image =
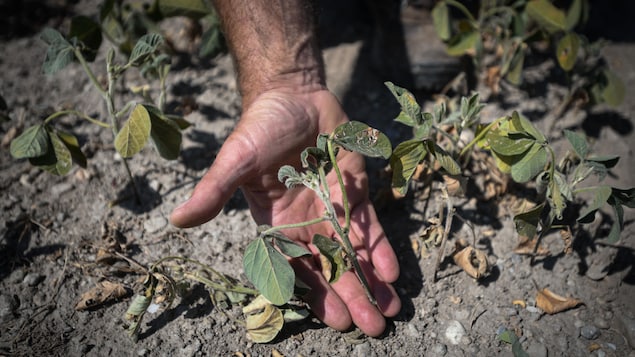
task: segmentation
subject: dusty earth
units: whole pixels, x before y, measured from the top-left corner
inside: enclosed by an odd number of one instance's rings
[[[173,355],[270,355],[275,350],[286,356],[335,355],[372,356],[394,355],[459,356],[511,355],[511,346],[496,338],[505,327],[518,333],[523,348],[533,356],[635,356],[635,330],[634,211],[626,209],[623,236],[615,247],[603,244],[607,221],[595,229],[597,238],[582,230],[576,233],[571,255],[562,254],[563,243],[555,233],[544,240],[552,255],[530,264],[530,258],[512,253],[517,241],[510,212],[498,201],[483,202],[469,197],[454,200],[459,214],[474,225],[478,247],[486,252],[493,266],[491,276],[477,283],[448,259],[443,260],[437,283],[432,278],[437,249],[429,257],[417,258],[410,244],[438,211],[438,185],[434,185],[429,200],[416,192],[405,199],[380,205],[378,214],[399,257],[402,275],[395,285],[403,301],[403,309],[380,338],[367,338],[355,330],[344,333],[333,331],[313,318],[288,325],[271,344],[253,344],[235,318],[240,316],[238,306],[224,314],[211,301],[206,291],[197,284],[169,310],[146,315],[137,344],[127,336],[122,325],[131,296],[90,311],[75,311],[80,295],[104,280],[126,284],[130,291],[139,290],[139,275],[125,273],[121,265],[102,266],[94,264],[97,251],[113,233],[125,243],[125,254],[146,266],[167,255],[181,255],[200,260],[222,272],[241,278],[241,254],[256,230],[243,198],[237,193],[217,219],[195,229],[181,230],[168,225],[169,212],[189,194],[240,116],[240,102],[230,58],[226,54],[209,61],[184,52],[174,56],[169,85],[169,105],[176,113],[192,107],[185,117],[195,125],[186,131],[181,159],[166,163],[149,147],[129,162],[142,187],[144,205],[138,206],[127,200],[110,208],[109,202],[130,193],[125,173],[114,150],[110,132],[68,117],[56,124],[77,134],[90,162],[87,171],[76,168],[66,177],[53,176],[11,157],[6,145],[0,151],[0,355]],[[14,127],[24,128],[60,108],[75,107],[94,116],[103,115],[104,106],[77,64],[46,78],[39,70],[46,50],[37,34],[44,25],[64,28],[71,14],[94,14],[94,2],[65,5],[62,1],[27,2],[18,14],[12,11],[3,25],[0,43],[0,93],[8,104],[12,121],[1,123],[0,132],[6,137]],[[407,128],[392,122],[399,108],[381,82],[387,79],[371,66],[369,40],[372,31],[367,16],[340,5],[322,20],[329,84],[340,97],[351,119],[366,121],[387,133],[394,142],[409,136]],[[626,83],[627,97],[621,106],[567,111],[552,134],[554,146],[566,147],[558,131],[564,128],[579,128],[594,140],[593,152],[620,155],[621,161],[605,181],[620,188],[634,187],[633,122],[635,115],[635,47],[632,24],[626,21],[603,26],[602,18],[620,19],[627,2],[613,8],[593,10],[589,34],[611,40],[604,52],[611,66]],[[539,60],[529,66],[526,84],[519,89],[505,88],[499,97],[489,96],[487,88],[480,88],[488,105],[482,113],[485,123],[518,108],[540,126],[563,95],[563,87],[552,82],[557,73],[553,62]],[[580,298],[585,305],[550,316],[535,308],[536,283],[561,295]],[[369,161],[373,197],[387,183],[378,173],[385,162]],[[470,228],[457,219],[451,240],[471,237]],[[103,74],[103,52],[93,68]],[[139,84],[139,78],[131,74],[126,84]],[[429,104],[432,96],[420,92],[420,99]],[[511,304],[514,299],[526,301],[526,308]]]

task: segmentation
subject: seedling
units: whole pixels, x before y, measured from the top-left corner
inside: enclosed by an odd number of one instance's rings
[[[459,111],[447,113],[445,104],[436,105],[433,113],[423,113],[411,92],[387,82],[388,87],[401,105],[401,112],[395,120],[413,127],[414,138],[398,144],[389,160],[393,171],[392,188],[404,195],[416,169],[423,162],[427,162],[427,167],[434,168],[433,159],[438,162],[443,174],[461,179],[468,155],[475,145],[490,151],[495,160],[497,168],[518,183],[529,184],[533,179],[537,195],[535,206],[514,216],[515,227],[520,236],[532,240],[538,237],[534,249],[538,249],[537,241],[554,227],[571,224],[563,220],[564,209],[577,203],[586,195],[592,195],[592,199],[577,217],[577,223],[589,223],[593,221],[596,212],[608,203],[613,209],[615,218],[607,238],[612,244],[618,240],[624,225],[623,216],[624,207],[635,207],[635,188],[620,189],[604,185],[589,187],[578,187],[593,173],[602,180],[617,163],[620,157],[614,156],[598,157],[590,154],[590,148],[583,135],[565,129],[564,134],[573,149],[557,162],[556,154],[545,136],[526,118],[517,112],[495,120],[486,126],[478,125],[482,105],[478,103],[478,96],[462,98]],[[472,130],[477,134],[466,146],[459,148],[460,133]],[[444,149],[436,142],[442,139],[448,143]]]
[[[286,165],[280,168],[278,178],[290,189],[301,185],[315,192],[326,208],[323,215],[312,220],[273,227],[259,227],[259,237],[248,245],[245,251],[243,262],[246,276],[263,295],[274,305],[284,304],[292,297],[296,284],[295,274],[286,257],[296,258],[312,254],[284,236],[281,230],[298,228],[328,221],[339,237],[339,241],[318,234],[314,236],[312,242],[318,249],[327,262],[331,269],[325,274],[330,282],[336,282],[341,274],[352,266],[366,292],[368,298],[372,303],[376,303],[349,238],[350,224],[350,209],[342,174],[336,160],[337,153],[340,148],[357,152],[369,157],[390,157],[392,149],[389,139],[381,132],[362,123],[353,121],[339,126],[330,134],[320,134],[317,139],[317,146],[305,149],[301,155],[302,169],[299,173],[294,167]],[[326,178],[330,170],[335,172],[342,194],[342,205],[344,212],[344,223],[340,225]]]
[[[172,160],[177,158],[180,151],[181,139],[181,131],[190,125],[181,117],[165,114],[164,110],[166,95],[166,80],[170,66],[168,56],[157,53],[163,41],[161,35],[149,34],[141,37],[134,47],[127,61],[122,64],[116,62],[114,48],[109,51],[106,58],[107,85],[104,87],[87,63],[94,59],[101,42],[101,33],[97,24],[85,17],[79,17],[72,20],[69,38],[65,37],[56,30],[48,28],[43,31],[41,37],[49,46],[42,70],[47,74],[53,74],[61,70],[75,60],[79,62],[94,88],[101,94],[107,109],[107,121],[99,120],[77,110],[64,110],[51,114],[40,123],[28,128],[18,137],[11,142],[10,153],[17,159],[27,158],[32,165],[40,167],[56,175],[65,175],[70,171],[73,162],[86,168],[87,160],[76,137],[71,133],[55,128],[51,123],[59,117],[72,115],[113,131],[114,147],[122,157],[124,166],[129,178],[133,185],[136,201],[140,203],[140,195],[127,161],[131,157],[138,153],[151,138],[159,154],[164,158]],[[143,103],[129,102],[120,109],[116,107],[115,88],[118,81],[123,77],[124,73],[135,66],[144,74],[158,78],[160,93],[156,106],[147,94]]]
[[[534,45],[547,42],[551,44],[559,67],[565,72],[569,87],[569,95],[563,100],[563,104],[556,113],[556,117],[575,99],[580,99],[585,103],[595,104],[604,103],[615,106],[623,101],[624,91],[624,84],[609,68],[599,52],[602,43],[591,43],[582,35],[575,32],[576,27],[586,22],[589,12],[588,0],[574,0],[567,10],[560,9],[548,0],[492,1],[481,1],[477,15],[473,15],[471,11],[460,2],[455,0],[440,0],[432,11],[435,28],[439,36],[447,45],[447,52],[451,55],[458,56],[467,55],[473,58],[477,69],[487,68],[487,83],[497,92],[500,79],[504,78],[513,85],[521,85],[525,56]],[[461,16],[454,16],[452,8],[457,9]]]

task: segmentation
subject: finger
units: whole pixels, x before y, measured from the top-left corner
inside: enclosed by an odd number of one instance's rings
[[[332,286],[336,293],[346,306],[349,312],[353,322],[363,332],[371,337],[375,337],[381,335],[385,329],[386,323],[384,316],[368,299],[364,290],[359,281],[357,276],[352,271],[348,271],[340,276],[337,282],[333,283]]]
[[[380,224],[375,211],[370,201],[366,200],[362,203],[351,212],[351,228],[352,236],[362,242],[365,248],[369,253],[369,259],[372,263],[372,265],[383,281],[390,283],[396,281],[399,276],[399,264],[395,253]]]
[[[343,331],[351,327],[352,321],[351,317],[346,306],[323,277],[322,273],[313,262],[312,258],[308,259],[293,259],[291,263],[299,279],[310,287],[311,291],[301,298],[310,306],[310,307],[315,316],[327,325],[337,330]]]
[[[170,220],[173,225],[184,228],[199,225],[208,221],[215,217],[248,175],[252,169],[255,158],[255,152],[253,148],[246,140],[242,140],[236,135],[231,135],[225,142],[209,170],[196,186],[192,195],[189,199],[173,210]]]

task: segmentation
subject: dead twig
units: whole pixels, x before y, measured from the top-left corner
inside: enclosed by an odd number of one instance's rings
[[[454,214],[454,209],[453,204],[449,195],[446,187],[444,186],[441,188],[442,192],[442,197],[446,204],[447,215],[445,223],[445,226],[438,255],[436,260],[433,277],[433,282],[437,282],[437,273],[442,259],[444,255],[445,247],[446,242],[451,228]]]

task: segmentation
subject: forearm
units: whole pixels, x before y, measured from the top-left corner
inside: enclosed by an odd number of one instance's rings
[[[215,5],[220,16],[228,43],[237,67],[239,85],[243,99],[243,107],[247,107],[259,94],[272,89],[290,90],[295,92],[312,91],[325,87],[323,64],[316,36],[316,23],[312,1],[307,0],[214,0]]]

